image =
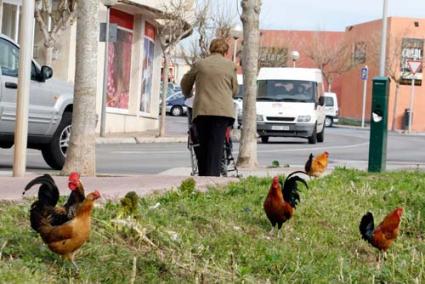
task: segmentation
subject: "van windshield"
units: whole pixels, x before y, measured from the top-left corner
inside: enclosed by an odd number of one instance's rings
[[[325,102],[325,106],[334,106],[334,101],[332,97],[326,96],[324,98]]]
[[[258,86],[257,101],[271,101],[294,102],[315,102],[316,97],[315,96],[317,85],[315,82],[308,81],[290,80],[258,80]]]
[[[244,85],[240,84],[242,85],[238,85],[238,93],[235,97],[236,99],[241,98],[239,99],[243,99],[244,95]]]

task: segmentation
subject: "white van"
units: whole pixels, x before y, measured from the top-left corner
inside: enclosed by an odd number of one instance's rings
[[[310,144],[315,144],[324,141],[325,124],[324,99],[323,95],[324,90],[321,70],[308,68],[261,68],[258,77],[258,90],[256,107],[257,111],[257,131],[263,143],[267,143],[270,137],[300,137],[307,138]]]
[[[338,117],[339,115],[339,109],[337,97],[335,93],[331,92],[325,92],[324,95],[324,106],[326,118],[325,119],[325,127],[329,127],[333,126],[334,123],[338,123],[339,119]]]

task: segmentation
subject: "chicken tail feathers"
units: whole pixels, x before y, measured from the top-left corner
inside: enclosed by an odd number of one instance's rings
[[[47,216],[44,216],[43,212],[46,212],[45,206],[39,201],[37,200],[31,205],[30,214],[30,222],[32,229],[38,232],[40,232],[42,226],[49,225],[49,221]]]
[[[297,182],[301,182],[308,188],[306,181],[302,178],[298,176],[294,176],[294,174],[299,173],[305,173],[301,171],[297,171],[290,174],[289,174],[284,183],[282,191],[283,191],[283,196],[285,201],[289,203],[295,209],[300,200],[300,196],[298,192],[298,187]]]
[[[359,228],[362,238],[370,243],[372,239],[374,228],[374,218],[372,213],[371,212],[367,212],[362,218],[360,223]]]
[[[312,166],[313,158],[314,157],[312,153],[310,153],[309,157],[306,163],[304,168],[306,173],[310,172]]]
[[[41,203],[46,204],[51,206],[55,206],[57,204],[59,197],[59,191],[52,177],[48,174],[44,174],[43,176],[36,177],[36,178],[29,182],[26,186],[24,190],[23,195],[30,189],[35,185],[39,184],[41,185],[39,188],[38,195],[38,199]]]

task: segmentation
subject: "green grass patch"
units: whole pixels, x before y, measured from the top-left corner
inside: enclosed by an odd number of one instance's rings
[[[349,118],[340,117],[338,123],[336,124],[340,125],[357,126],[361,126],[361,120],[360,120]],[[365,125],[368,125],[369,123],[370,122],[365,122]]]
[[[416,171],[393,172],[381,174],[368,174],[358,170],[337,169],[329,176],[309,181],[310,190],[301,186],[301,201],[293,218],[283,225],[283,239],[268,236],[270,225],[264,214],[262,206],[272,179],[248,178],[223,188],[212,188],[206,194],[192,190],[193,182],[189,179],[177,190],[164,194],[137,199],[137,209],[123,210],[122,206],[130,202],[107,203],[95,208],[91,238],[82,248],[77,256],[80,272],[78,276],[73,273],[72,266],[48,250],[36,233],[31,230],[28,219],[29,201],[17,204],[4,202],[0,204],[0,282],[13,283],[129,283],[133,280],[137,283],[192,283],[196,282],[215,283],[243,282],[253,283],[369,283],[422,283],[425,278],[425,173]],[[372,211],[378,223],[390,211],[399,205],[405,209],[399,237],[390,249],[386,260],[379,270],[376,266],[377,251],[361,239],[358,230],[359,220],[365,212]]]

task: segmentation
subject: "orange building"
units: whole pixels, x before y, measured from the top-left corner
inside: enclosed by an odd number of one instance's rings
[[[394,17],[388,18],[386,62],[385,74],[391,78],[388,113],[388,125],[390,129],[400,130],[405,129],[404,120],[405,110],[410,107],[411,83],[412,75],[409,71],[407,63],[414,60],[422,62],[425,32],[425,19],[418,19]],[[362,94],[363,85],[360,79],[360,69],[366,64],[369,68],[369,73],[366,104],[366,120],[370,120],[372,88],[372,80],[379,72],[380,33],[382,26],[382,21],[378,20],[348,27],[345,34],[353,38],[354,45],[357,50],[357,57],[363,60],[362,64],[346,73],[341,77],[342,85],[340,100],[340,115],[343,117],[361,120]],[[422,83],[422,68],[415,76],[415,97],[413,107],[412,131],[425,131],[425,87]],[[397,80],[401,81],[398,94],[396,99]]]
[[[278,66],[292,66],[293,62],[290,57],[291,51],[295,50],[300,53],[300,58],[295,62],[297,67],[314,67],[321,68],[317,60],[313,60],[311,56],[315,49],[330,50],[342,45],[347,45],[350,55],[344,59],[351,67],[340,74],[333,74],[332,91],[337,94],[340,105],[340,117],[361,121],[362,112],[363,84],[360,77],[361,68],[367,65],[369,72],[367,83],[366,112],[366,121],[370,121],[370,115],[372,88],[372,79],[379,74],[379,57],[382,21],[378,20],[347,27],[344,32],[265,30],[261,30],[260,49],[260,66],[269,66],[270,62]],[[407,62],[413,60],[422,61],[425,32],[425,19],[418,19],[394,17],[388,17],[387,44],[386,76],[391,77],[388,114],[388,124],[390,129],[400,130],[405,128],[404,121],[404,112],[410,106],[411,81],[412,75],[408,70]],[[413,109],[412,131],[425,131],[425,87],[422,83],[422,70],[415,75],[415,97]],[[239,62],[241,44],[243,39],[233,39],[230,43],[231,51],[228,56],[231,60],[237,53],[236,61]],[[398,94],[396,99],[396,80],[400,81]]]

